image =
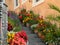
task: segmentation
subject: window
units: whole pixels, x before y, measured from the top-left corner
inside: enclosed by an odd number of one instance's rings
[[[3,0],[3,3],[5,3],[5,0]]]
[[[0,2],[6,3],[5,2],[5,0],[0,0]]]
[[[36,0],[37,3],[39,0]]]
[[[45,1],[43,0],[31,0],[33,1],[33,5],[32,3],[33,7],[37,5],[42,3],[43,2]]]
[[[18,1],[16,0],[16,6],[18,6]]]
[[[0,0],[1,3],[3,1],[1,0]]]
[[[19,8],[19,0],[14,0],[14,8],[15,10],[18,6]]]
[[[22,0],[22,4],[26,2],[28,0]]]

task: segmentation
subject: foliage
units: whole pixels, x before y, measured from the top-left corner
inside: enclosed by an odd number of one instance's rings
[[[51,33],[47,33],[45,39],[45,41],[50,42],[48,43],[54,42],[55,38],[53,35],[53,33],[49,32]]]
[[[30,16],[26,16],[26,13],[24,13],[25,15],[24,19],[22,20],[25,24],[28,23],[29,23],[33,32],[34,32],[35,28],[36,30],[37,28],[38,34],[39,32],[43,34],[44,40],[44,41],[48,42],[52,43],[50,42],[55,42],[56,40],[56,38],[60,37],[60,30],[57,30],[58,28],[55,22],[53,25],[50,21],[50,20],[54,21],[58,21],[60,18],[59,16],[55,17],[51,16],[49,16],[45,19],[50,19],[47,21],[42,17],[44,16],[41,16],[37,14],[36,14],[32,11],[31,11],[28,13],[26,10],[27,14],[30,14],[28,15]],[[55,9],[60,12],[60,10],[53,5],[48,5],[51,7],[49,8]],[[22,17],[24,16],[23,14]],[[40,34],[40,36],[41,36],[41,35]],[[44,36],[45,36],[45,37],[44,38]]]
[[[8,21],[12,26],[13,27],[13,31],[20,31],[22,27],[21,26],[19,20],[15,19],[17,20],[14,20],[9,17],[8,16]]]
[[[35,24],[39,23],[38,22],[37,20],[29,20],[28,23],[32,25]]]
[[[58,29],[55,31],[56,37],[60,37],[60,29]]]
[[[56,6],[52,4],[49,4],[49,6],[50,8],[55,10],[59,12],[60,14],[60,8],[59,8]]]
[[[48,16],[45,18],[50,20],[49,21],[51,20],[54,21],[52,20],[56,21],[57,19],[56,18],[52,16],[52,14]]]

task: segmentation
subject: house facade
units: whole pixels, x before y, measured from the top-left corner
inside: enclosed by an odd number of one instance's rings
[[[50,14],[57,14],[58,12],[52,9],[51,10],[48,4],[52,4],[58,6],[60,9],[60,0],[6,0],[6,3],[8,6],[9,11],[14,11],[18,14],[21,9],[24,8],[28,11],[31,10],[32,10],[36,13],[44,16],[44,17]]]

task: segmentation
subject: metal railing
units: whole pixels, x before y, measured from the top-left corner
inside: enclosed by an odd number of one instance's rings
[[[2,2],[0,2],[0,25],[1,23],[0,28],[0,42],[1,44],[0,45],[7,45],[7,26],[8,20],[7,15],[8,11],[7,13],[8,9],[7,11],[7,5]]]

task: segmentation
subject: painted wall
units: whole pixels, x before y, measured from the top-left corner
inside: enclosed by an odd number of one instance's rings
[[[39,13],[41,15],[46,16],[50,14],[57,14],[58,12],[49,8],[48,3],[54,4],[55,5],[59,7],[60,7],[59,3],[60,5],[60,0],[45,0],[44,2],[34,7],[32,7],[32,2],[27,1],[27,2],[23,4],[26,8],[27,10],[31,10],[30,9],[34,11],[35,13]]]
[[[39,14],[44,16],[44,17],[50,14],[58,14],[58,12],[49,8],[48,3],[54,4],[55,5],[59,7],[60,9],[60,0],[46,0],[42,3],[34,7],[32,5],[32,0],[28,1],[30,0],[27,0],[24,4],[20,4],[23,2],[20,0],[19,0],[20,6],[18,8],[14,9],[14,0],[6,0],[7,6],[8,4],[8,9],[12,11],[16,11],[14,12],[19,13],[20,9],[22,8],[26,8],[28,10],[32,10],[36,13],[40,13]]]
[[[6,0],[5,2],[8,6],[8,10],[11,11],[16,11],[14,12],[19,13],[20,9],[20,7],[19,7],[15,9],[14,8],[14,0]],[[19,4],[20,2],[20,0],[19,0]]]

